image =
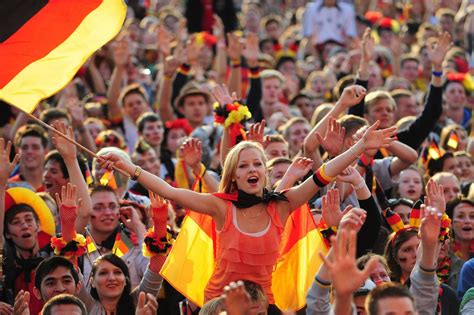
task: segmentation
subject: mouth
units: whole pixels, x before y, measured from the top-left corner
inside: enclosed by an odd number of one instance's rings
[[[465,232],[472,232],[472,227],[468,226],[464,227],[461,229]]]
[[[105,286],[110,289],[114,289],[118,287],[118,284],[109,284]]]
[[[247,182],[252,185],[254,185],[258,183],[259,178],[256,176],[252,176],[248,178]]]
[[[45,189],[49,190],[50,189],[53,187],[53,184],[49,182],[44,182],[44,185]]]
[[[406,192],[410,195],[412,195],[416,193],[417,192],[413,189],[410,189]]]
[[[28,238],[29,238],[33,235],[30,233],[23,233],[21,236],[21,238],[25,239]]]

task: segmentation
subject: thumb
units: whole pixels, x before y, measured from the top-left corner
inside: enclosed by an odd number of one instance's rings
[[[30,292],[26,291],[24,295],[24,302],[27,304],[29,304],[30,300]]]
[[[140,292],[138,300],[137,308],[140,309],[144,308],[146,299],[146,296],[144,292]]]
[[[342,216],[346,215],[353,207],[352,205],[348,205],[344,210],[343,209]]]
[[[378,263],[378,259],[376,257],[372,257],[368,262],[365,267],[363,271],[364,278],[367,279],[375,268],[376,268]]]

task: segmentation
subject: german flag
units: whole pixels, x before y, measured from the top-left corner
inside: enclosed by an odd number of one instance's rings
[[[432,140],[428,148],[428,154],[430,159],[436,160],[440,158],[443,154],[438,145],[436,142],[437,141]]]
[[[452,131],[450,134],[449,138],[447,142],[447,147],[453,150],[457,150],[459,146],[459,139],[457,134],[456,131]]]
[[[299,310],[304,306],[307,292],[321,263],[318,252],[326,254],[327,249],[312,217],[307,205],[294,211],[288,220],[283,233],[279,259],[272,277],[272,291],[274,295],[276,305],[281,309]],[[204,290],[212,275],[215,263],[215,226],[211,217],[191,211],[189,211],[184,221],[175,243],[161,271],[162,276],[181,293],[194,303],[201,307],[204,303]]]
[[[41,100],[54,94],[65,86],[73,77],[88,57],[114,37],[119,31],[125,18],[126,6],[122,0],[87,0],[75,1],[53,0],[7,0],[0,3],[0,98],[26,112],[31,113]]]

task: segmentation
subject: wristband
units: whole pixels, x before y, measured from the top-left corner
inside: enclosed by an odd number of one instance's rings
[[[326,288],[330,287],[331,285],[331,283],[320,279],[317,275],[315,278],[315,280],[316,284],[321,287]]]
[[[325,171],[326,163],[324,163],[313,175],[313,180],[316,185],[320,187],[323,187],[330,183],[333,179],[327,175]]]
[[[138,166],[137,165],[134,172],[131,176],[130,174],[130,179],[134,181],[136,181],[138,179],[142,172],[142,168]]]
[[[432,268],[432,270],[430,267],[430,269],[422,267],[423,266],[419,265],[420,270],[425,273],[432,274],[434,274],[436,270],[436,268]]]
[[[434,71],[433,69],[432,74],[432,75],[436,77],[440,77],[444,74],[443,73],[442,71]]]

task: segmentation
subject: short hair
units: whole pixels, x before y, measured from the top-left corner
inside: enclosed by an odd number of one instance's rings
[[[288,143],[285,139],[281,134],[271,134],[273,135],[268,135],[266,139],[267,143],[267,144],[274,143],[281,143],[288,144]]]
[[[58,163],[62,172],[64,176],[64,178],[69,179],[69,173],[63,158],[59,152],[60,151],[54,150],[49,152],[46,156],[44,161],[44,165],[50,161],[54,161]],[[82,155],[77,155],[77,159],[83,178],[86,179],[87,175],[88,168],[87,163],[85,159]]]
[[[134,84],[130,84],[123,88],[120,94],[119,98],[119,102],[123,107],[124,103],[124,99],[128,96],[132,94],[138,94],[142,96],[144,100],[148,103],[148,99],[147,94],[145,90],[142,86],[137,83],[132,83]]]
[[[40,120],[41,120],[50,126],[53,121],[63,118],[71,122],[71,119],[67,112],[61,109],[55,108],[51,108],[41,112],[40,116]]]
[[[366,300],[366,309],[369,315],[378,315],[378,302],[385,298],[409,298],[411,302],[415,305],[414,299],[409,290],[406,286],[400,284],[392,283],[383,283],[383,284],[373,289],[369,294]]]
[[[343,77],[339,80],[333,90],[333,94],[335,98],[335,99],[339,99],[341,96],[345,88],[346,88],[353,85],[356,79],[355,75],[351,74]]]
[[[396,105],[394,100],[390,94],[386,91],[379,90],[368,93],[365,98],[365,113],[369,113],[369,108],[376,104],[377,103],[382,100],[388,100],[393,109],[395,109]]]
[[[284,77],[280,71],[272,69],[265,69],[267,70],[263,70],[260,74],[262,81],[265,80],[275,78],[279,80],[281,85],[282,84],[283,84],[285,80]]]
[[[94,187],[93,187],[90,192],[90,196],[91,196],[97,193],[105,192],[109,192],[113,194],[117,197],[117,202],[119,202],[119,200],[118,196],[116,192],[112,187],[104,185],[98,185]]]
[[[442,172],[444,173],[451,174],[454,176],[452,173],[447,172],[443,172],[444,164],[446,160],[450,158],[454,158],[454,156],[453,152],[449,151],[443,153],[441,157],[437,159],[431,158],[428,160],[427,167],[428,175],[433,177],[437,174]]]
[[[410,126],[416,119],[416,116],[406,116],[400,119],[396,122],[396,126],[398,131],[403,130]]]
[[[225,310],[224,299],[223,297],[216,297],[206,302],[203,306],[199,312],[199,315],[216,315],[220,314],[221,311]]]
[[[261,285],[258,284],[254,282],[247,280],[243,280],[244,286],[245,289],[250,296],[251,300],[255,302],[261,302],[265,303],[268,307],[268,300],[266,294]]]
[[[459,181],[456,176],[452,173],[448,172],[438,172],[432,176],[432,178],[438,185],[441,180],[450,178],[455,179],[459,184]]]
[[[266,166],[269,172],[275,165],[282,164],[286,163],[291,164],[292,162],[292,160],[284,157],[276,157],[267,162]]]
[[[8,225],[18,213],[28,212],[32,213],[35,220],[39,225],[40,221],[38,216],[34,209],[29,205],[22,203],[18,204],[16,204],[5,210],[4,225],[4,235],[8,235],[9,231]]]
[[[349,114],[351,115],[344,115],[339,121],[341,125],[345,130],[345,135],[351,135],[361,128],[365,126],[369,126],[367,120],[361,117],[355,115]]]
[[[415,55],[411,54],[403,54],[400,59],[400,67],[402,67],[404,66],[406,62],[413,61],[414,61],[418,64],[419,64],[419,60]]]
[[[151,112],[145,112],[147,113],[143,113],[137,120],[137,126],[139,133],[142,133],[145,127],[145,124],[149,122],[156,122],[161,121],[160,117],[155,113]]]
[[[46,133],[44,129],[38,125],[34,124],[26,124],[28,125],[21,126],[17,131],[15,135],[14,142],[16,148],[20,148],[21,145],[21,141],[26,137],[35,137],[40,138],[43,148],[46,148],[48,145],[48,137],[47,139]]]
[[[70,272],[73,278],[76,285],[79,283],[79,276],[73,264],[67,259],[61,256],[53,256],[48,258],[47,258],[40,263],[37,267],[35,273],[35,277],[34,282],[36,288],[40,289],[42,280],[49,274],[55,271],[59,267],[63,267],[67,268]]]
[[[54,306],[65,305],[75,305],[79,307],[82,315],[87,315],[87,311],[85,306],[83,302],[78,298],[72,295],[68,294],[60,294],[50,299],[44,306],[41,313],[43,315],[52,315],[52,309]]]
[[[283,125],[279,128],[282,132],[285,139],[288,139],[290,130],[290,128],[294,125],[298,123],[303,123],[308,125],[309,127],[310,125],[306,118],[300,117],[292,117]]]
[[[357,263],[357,267],[359,270],[363,270],[368,262],[372,257],[375,257],[378,262],[383,265],[383,266],[387,271],[388,273],[389,268],[387,262],[387,261],[384,256],[379,255],[374,253],[368,253],[358,258],[356,262]]]
[[[414,96],[413,92],[410,91],[405,89],[396,89],[392,91],[391,90],[390,94],[395,101],[396,102],[398,102],[399,98],[404,97],[412,97]]]

